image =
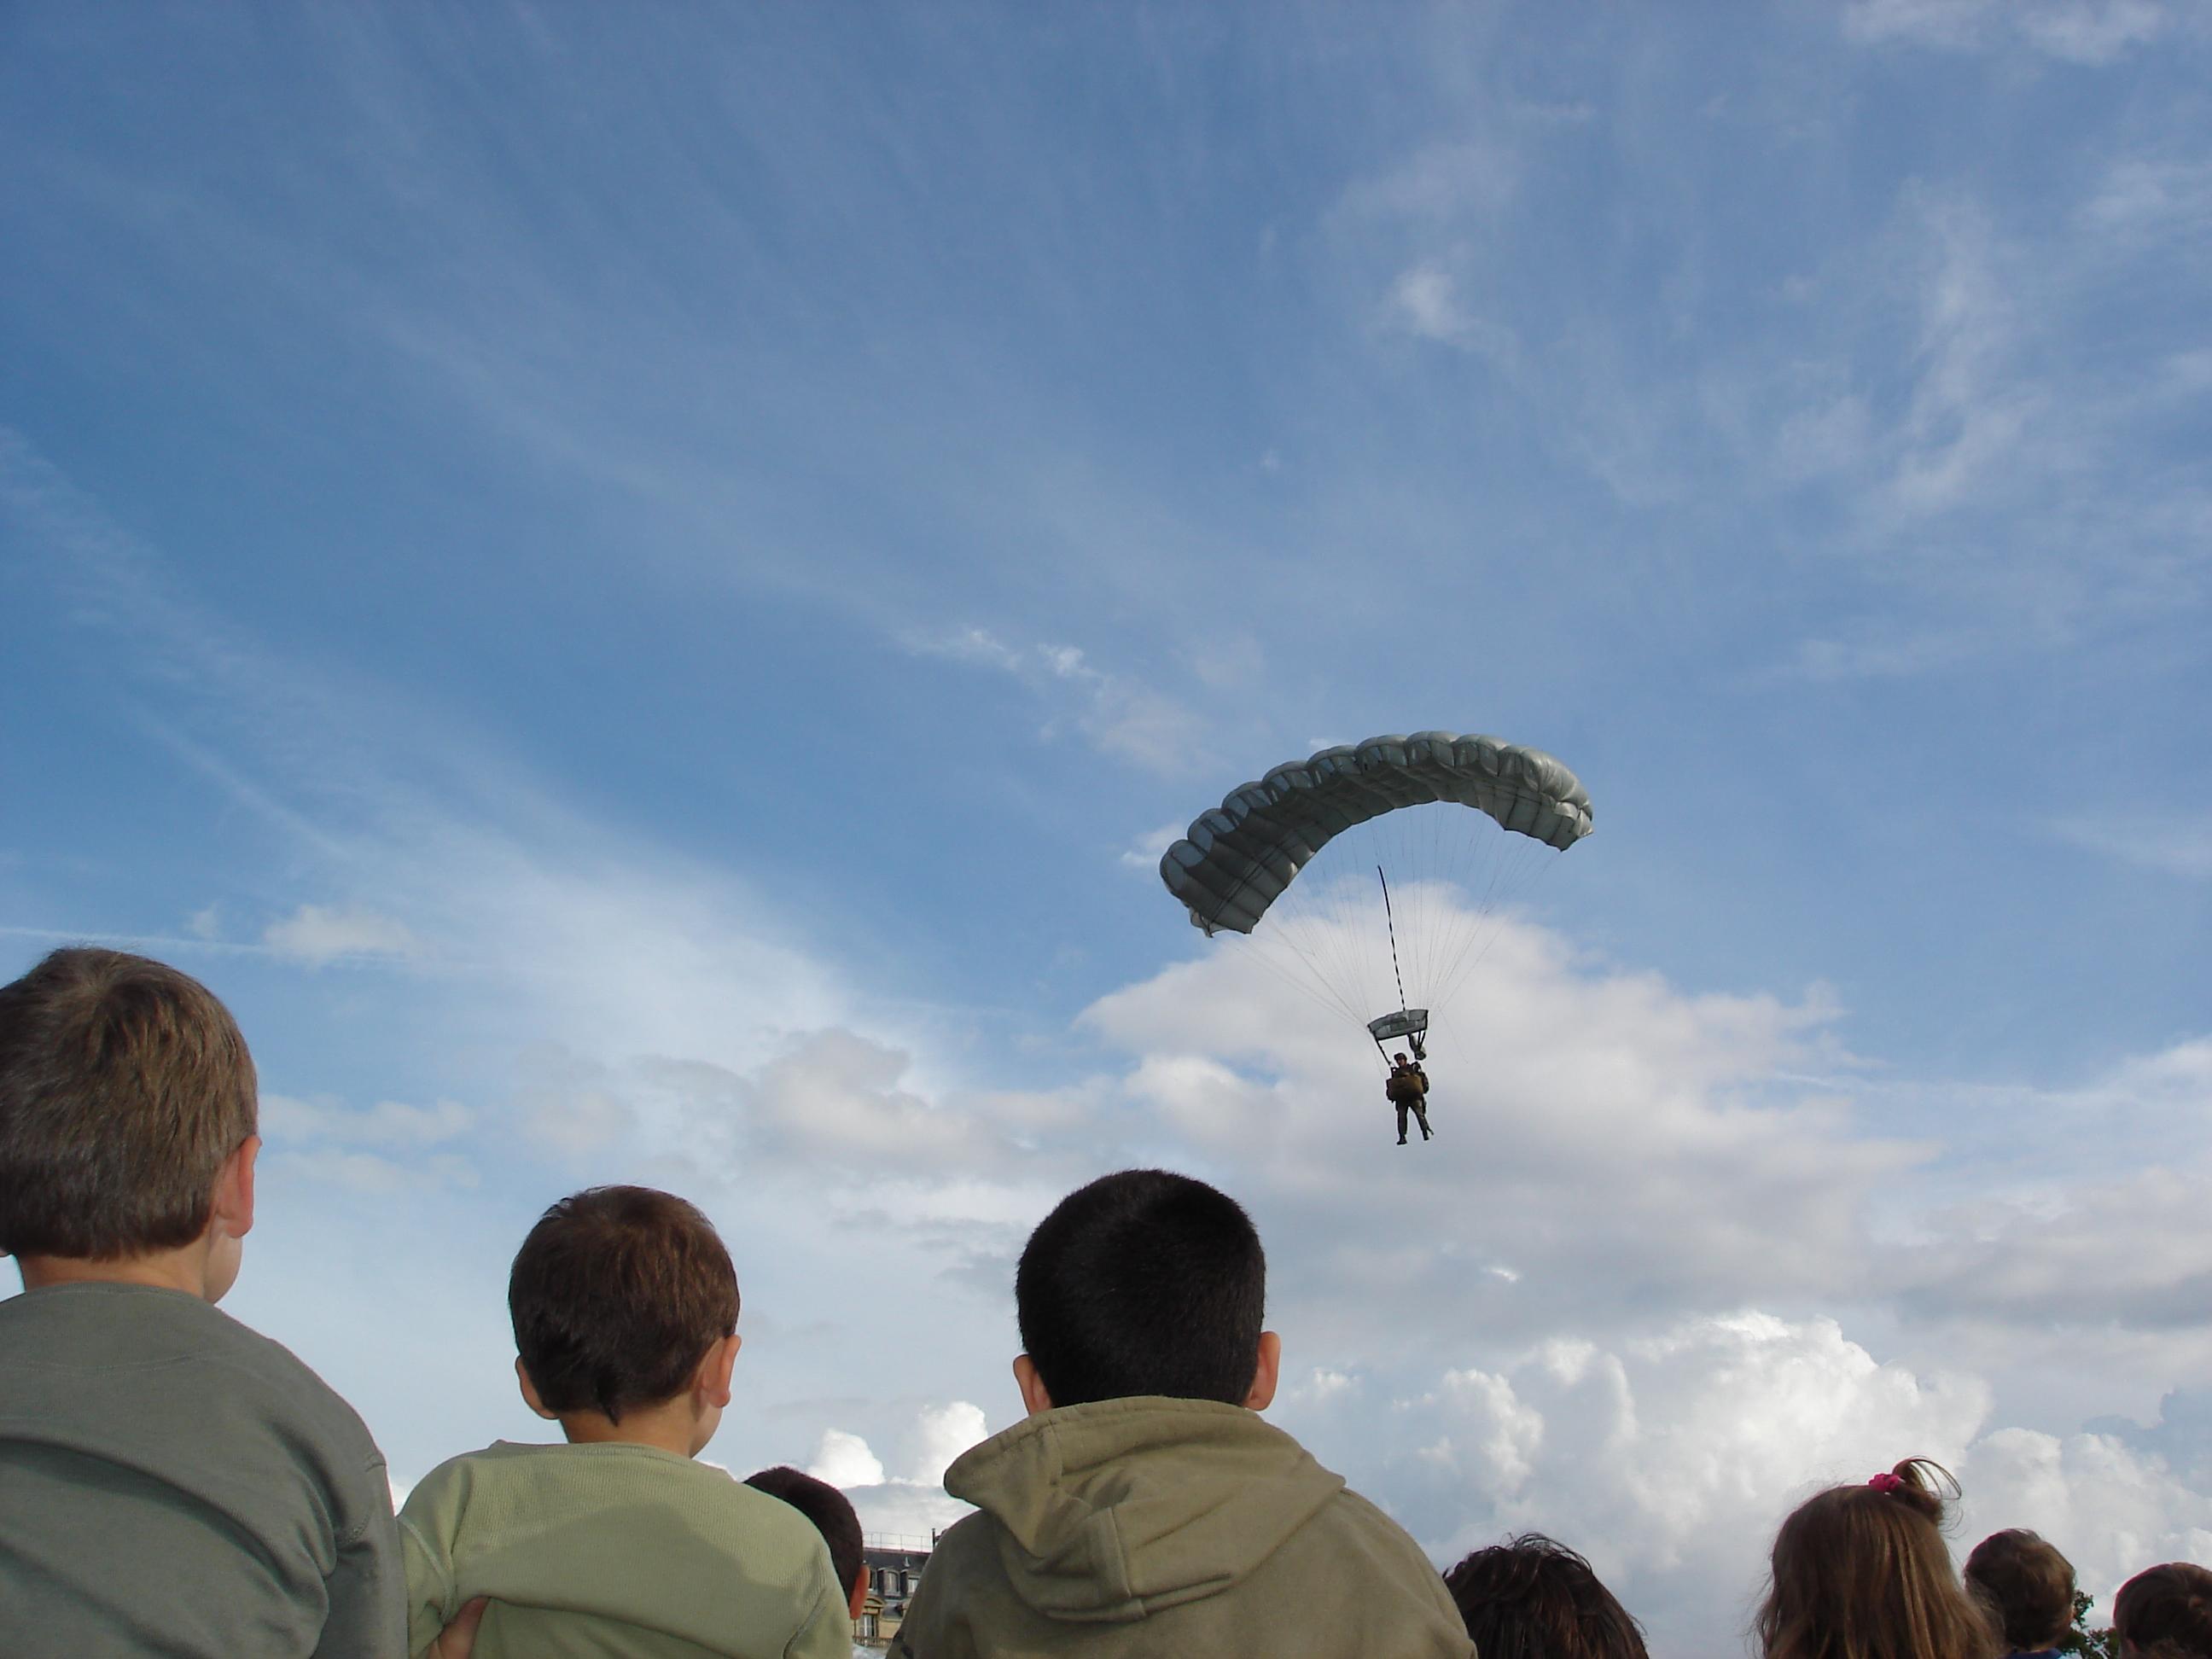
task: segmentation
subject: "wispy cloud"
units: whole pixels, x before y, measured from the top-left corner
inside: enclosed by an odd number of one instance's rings
[[[1455,278],[1438,261],[1425,260],[1404,270],[1391,287],[1382,311],[1385,324],[1419,337],[1511,364],[1516,356],[1518,344],[1510,330],[1474,315],[1463,305]]]
[[[1127,867],[1151,872],[1157,869],[1168,848],[1186,834],[1188,823],[1177,819],[1164,824],[1138,837],[1119,854],[1119,862]]]
[[[367,1110],[355,1110],[331,1098],[308,1100],[265,1093],[260,1099],[260,1125],[269,1157],[285,1181],[331,1185],[355,1194],[374,1194],[444,1188],[473,1188],[480,1183],[474,1159],[457,1147],[475,1124],[475,1115],[455,1101],[441,1101],[428,1109],[395,1101],[380,1102]]]
[[[1015,644],[981,627],[970,626],[943,633],[908,633],[902,642],[915,655],[939,658],[1000,672],[1024,684],[1048,708],[1041,733],[1048,738],[1070,726],[1095,748],[1152,772],[1170,776],[1187,774],[1202,764],[1207,756],[1200,718],[1183,702],[1127,675],[1100,669],[1076,646],[1042,641]]]
[[[2169,33],[2179,21],[2172,9],[2153,0],[1855,0],[1843,14],[1845,37],[1867,44],[1899,43],[1960,52],[2018,45],[2058,59],[2086,65],[2110,64]]]
[[[2054,822],[2051,830],[2058,839],[2143,869],[2191,879],[2212,879],[2212,813],[2192,815],[2138,811],[2119,819],[2068,818]]]
[[[421,945],[412,932],[398,920],[359,906],[332,907],[303,904],[288,916],[270,924],[263,932],[262,943],[277,954],[318,966],[340,960],[380,958],[406,959],[420,953]]]
[[[1897,434],[1899,449],[1890,487],[1893,501],[1906,512],[1927,512],[1955,506],[1966,498],[1990,471],[2004,462],[2037,410],[2040,391],[2033,380],[2008,370],[2018,330],[2007,287],[1996,270],[1990,229],[1971,205],[1931,199],[1923,204],[1929,264],[1919,277],[1919,320],[1912,392]]]

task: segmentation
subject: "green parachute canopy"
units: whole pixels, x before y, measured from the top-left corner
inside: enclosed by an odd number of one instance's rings
[[[1503,830],[1563,851],[1592,830],[1590,799],[1572,771],[1550,754],[1484,735],[1428,731],[1323,749],[1303,761],[1286,763],[1228,793],[1218,808],[1201,813],[1160,860],[1161,878],[1200,928],[1249,934],[1322,848],[1342,832],[1391,812],[1431,804],[1455,805],[1486,815]]]

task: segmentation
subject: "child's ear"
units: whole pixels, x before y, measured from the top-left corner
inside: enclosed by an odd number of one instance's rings
[[[258,1135],[249,1136],[218,1169],[210,1211],[210,1221],[220,1223],[224,1237],[240,1239],[251,1231],[254,1218],[254,1182],[256,1161],[262,1142]]]
[[[1054,1404],[1033,1360],[1026,1352],[1018,1355],[1012,1363],[1012,1370],[1027,1413],[1033,1416],[1054,1409]]]
[[[856,1571],[848,1597],[848,1613],[853,1620],[859,1620],[863,1616],[869,1588],[869,1574],[865,1564]]]
[[[550,1420],[556,1419],[558,1414],[544,1407],[535,1385],[521,1359],[519,1356],[515,1362],[515,1370],[521,1395],[531,1410],[542,1418]]]
[[[717,1407],[726,1407],[732,1397],[731,1382],[736,1355],[742,1342],[741,1337],[734,1332],[714,1343],[702,1358],[695,1376],[695,1387],[702,1391],[709,1403]]]
[[[1279,1335],[1273,1331],[1263,1331],[1259,1339],[1256,1366],[1251,1388],[1243,1403],[1246,1408],[1255,1412],[1263,1411],[1271,1404],[1277,1390],[1279,1375],[1281,1350]]]

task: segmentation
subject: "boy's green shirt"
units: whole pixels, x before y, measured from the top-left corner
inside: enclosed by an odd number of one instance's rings
[[[851,1621],[820,1534],[795,1508],[738,1482],[724,1471],[660,1449],[629,1443],[529,1445],[502,1442],[441,1464],[411,1491],[399,1519],[409,1596],[409,1652],[420,1655],[469,1599],[493,1598],[473,1649],[474,1659],[562,1659],[568,1655],[635,1656],[636,1659],[850,1659]]]

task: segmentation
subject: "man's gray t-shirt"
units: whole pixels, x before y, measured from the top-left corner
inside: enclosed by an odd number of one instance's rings
[[[39,1288],[0,1304],[0,1645],[14,1659],[132,1653],[192,1656],[397,1656],[406,1648],[404,1576],[384,1460],[357,1414],[290,1352],[185,1292],[108,1282]]]

